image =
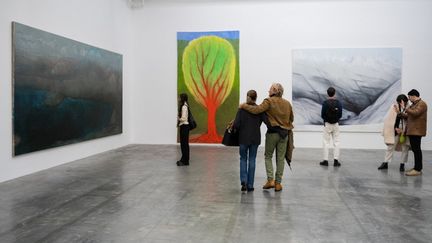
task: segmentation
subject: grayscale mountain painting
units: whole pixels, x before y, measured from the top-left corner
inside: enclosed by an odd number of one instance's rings
[[[381,123],[389,108],[401,91],[402,48],[350,48],[344,49],[334,48],[332,49],[301,49],[293,50],[293,77],[292,98],[296,125],[322,125],[321,110],[322,103],[327,98],[326,89],[332,85],[336,90],[336,96],[343,104],[343,116],[340,122],[341,125],[364,125]]]

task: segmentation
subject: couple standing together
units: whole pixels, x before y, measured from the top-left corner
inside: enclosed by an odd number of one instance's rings
[[[282,97],[284,90],[282,85],[278,83],[273,83],[269,90],[269,97],[265,98],[260,105],[256,105],[257,93],[253,90],[247,91],[247,102],[241,104],[233,124],[233,128],[239,131],[240,173],[241,191],[254,191],[254,180],[257,151],[261,141],[260,127],[263,121],[267,127],[265,143],[265,165],[267,176],[267,181],[262,189],[269,189],[274,188],[275,191],[282,191],[282,180],[284,169],[284,162],[285,158],[290,164],[291,158],[293,146],[293,137],[292,133],[294,116],[291,103]],[[272,160],[274,152],[276,152],[276,171],[274,172]]]
[[[388,169],[388,165],[392,160],[394,151],[402,151],[402,162],[399,168],[401,172],[405,172],[405,164],[408,159],[408,151],[411,146],[414,156],[414,167],[406,172],[405,175],[410,176],[417,176],[422,174],[422,159],[421,141],[422,137],[426,135],[427,127],[427,104],[420,98],[420,94],[417,90],[413,89],[408,92],[408,97],[401,93],[396,99],[396,104],[391,106],[384,121],[384,127],[383,131],[384,141],[387,146],[384,162],[377,168],[380,170],[384,170]],[[408,106],[408,99],[412,103]]]

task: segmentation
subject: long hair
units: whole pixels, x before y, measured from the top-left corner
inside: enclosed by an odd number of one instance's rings
[[[396,100],[398,104],[399,108],[399,110],[401,110],[400,103],[402,100],[405,104],[405,107],[408,102],[408,99],[406,95],[405,94],[401,94],[397,96]]]
[[[178,117],[181,117],[181,113],[182,107],[188,100],[188,95],[186,93],[182,93],[179,95],[180,101],[179,99],[178,110]]]

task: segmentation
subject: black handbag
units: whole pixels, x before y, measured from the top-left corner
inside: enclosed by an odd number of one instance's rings
[[[188,117],[189,129],[192,130],[196,128],[197,126],[197,124],[189,108],[188,109]]]
[[[223,144],[227,146],[239,146],[239,135],[237,130],[229,128],[228,127],[225,131],[222,141],[222,145]]]

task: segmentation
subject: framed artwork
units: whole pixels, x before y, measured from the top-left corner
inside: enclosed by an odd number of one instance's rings
[[[17,155],[79,142],[122,133],[122,55],[105,50],[18,23],[12,22],[13,64],[13,154]]]
[[[343,104],[343,115],[339,125],[353,128],[358,131],[369,130],[377,131],[378,126],[383,120],[387,112],[401,91],[402,48],[329,48],[327,49],[293,49],[293,80],[292,95],[295,118],[295,124],[301,127],[322,126],[321,110],[322,104],[328,97],[326,91],[331,86],[336,89],[336,96]]]
[[[203,143],[220,143],[227,124],[234,119],[239,105],[239,31],[222,31],[218,32],[177,32],[178,61],[178,81],[177,79],[178,95],[185,92],[188,96],[188,102],[195,119],[198,125],[197,129],[192,130],[190,134],[190,142]]]

